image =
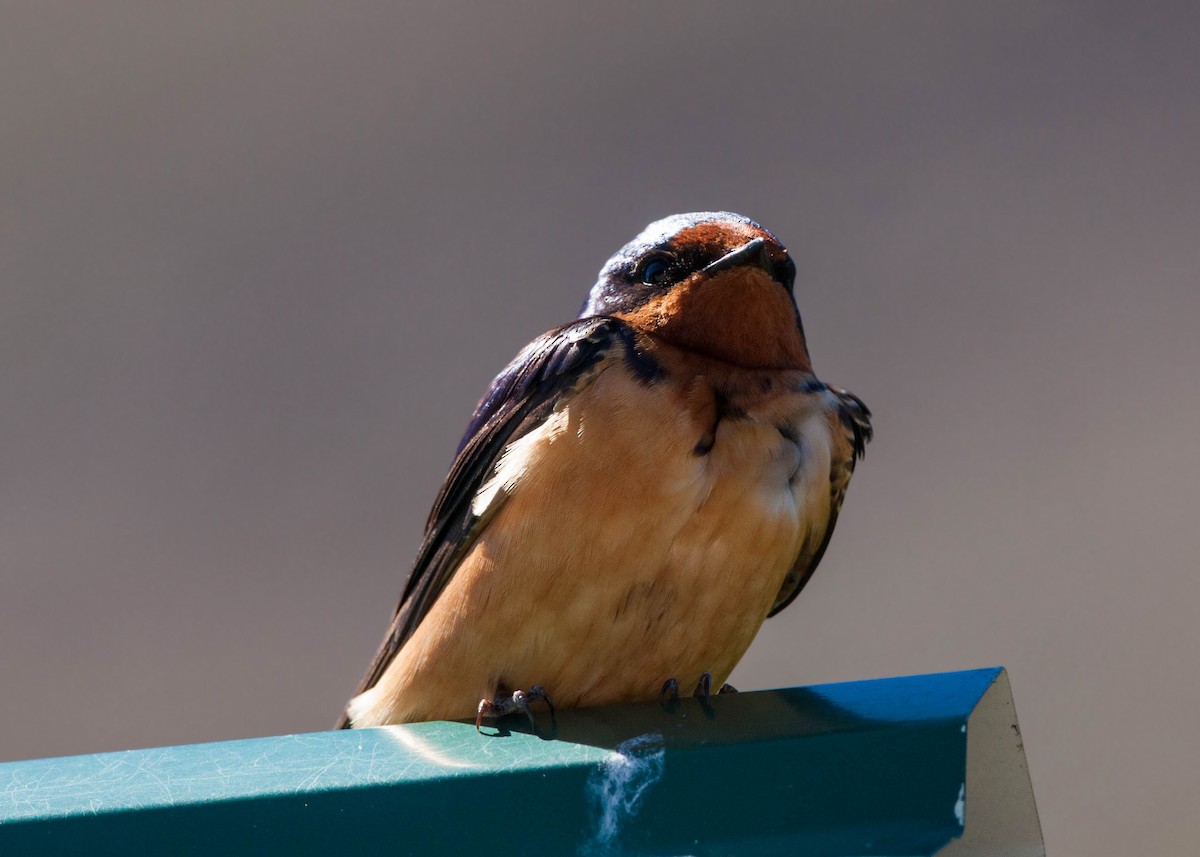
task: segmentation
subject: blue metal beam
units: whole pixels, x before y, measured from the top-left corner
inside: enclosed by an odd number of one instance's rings
[[[471,723],[438,722],[0,764],[0,853],[353,854],[559,853],[600,854],[933,854],[957,839],[976,821],[966,809],[975,789],[968,771],[968,724],[988,693],[999,685],[1012,708],[1001,668],[849,683],[715,697],[707,711],[689,698],[672,713],[655,704],[563,711],[551,741],[526,733],[523,721],[509,720],[480,737]],[[979,816],[980,834],[1004,826],[986,813]],[[1021,836],[1038,853],[1027,823]]]

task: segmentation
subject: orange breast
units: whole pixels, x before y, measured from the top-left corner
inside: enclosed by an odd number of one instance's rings
[[[509,448],[483,501],[502,505],[431,610],[376,686],[350,704],[355,725],[472,716],[479,699],[541,683],[558,705],[574,706],[656,698],[664,680],[674,677],[687,689],[707,670],[718,687],[745,652],[771,606],[786,573],[806,540],[821,537],[828,515],[830,438],[818,397],[792,393],[741,419],[720,421],[710,453],[696,454],[697,439],[712,428],[712,414],[671,383],[644,386],[618,363],[605,370],[538,429]],[[787,440],[776,427],[782,411],[802,435],[800,444]]]

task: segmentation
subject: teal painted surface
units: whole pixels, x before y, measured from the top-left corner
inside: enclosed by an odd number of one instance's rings
[[[999,673],[999,668],[715,697],[708,713],[689,698],[673,714],[654,704],[560,712],[556,737],[549,741],[520,731],[523,721],[509,719],[495,738],[476,734],[473,724],[446,722],[271,738],[0,764],[0,853],[445,854],[473,851],[542,854],[931,854],[962,831],[955,809],[965,777],[966,723],[972,709]]]

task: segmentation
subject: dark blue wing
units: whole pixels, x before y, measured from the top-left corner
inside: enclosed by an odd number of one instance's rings
[[[542,335],[525,347],[505,370],[496,378],[474,412],[449,473],[435,501],[427,523],[424,538],[388,633],[357,693],[370,689],[379,679],[406,640],[412,635],[486,524],[472,512],[472,500],[491,473],[505,447],[538,426],[549,416],[562,396],[576,388],[614,349],[622,349],[628,366],[644,380],[650,380],[660,372],[651,359],[637,348],[635,332],[621,320],[601,316],[579,320]]]

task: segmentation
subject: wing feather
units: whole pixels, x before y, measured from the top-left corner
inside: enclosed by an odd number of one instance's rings
[[[831,459],[829,517],[819,542],[804,546],[788,574],[768,616],[774,616],[788,606],[798,595],[815,571],[829,544],[848,485],[858,460],[864,456],[866,444],[872,439],[871,413],[861,399],[844,390],[829,388],[836,400],[836,406],[831,415],[831,426],[834,442]]]

